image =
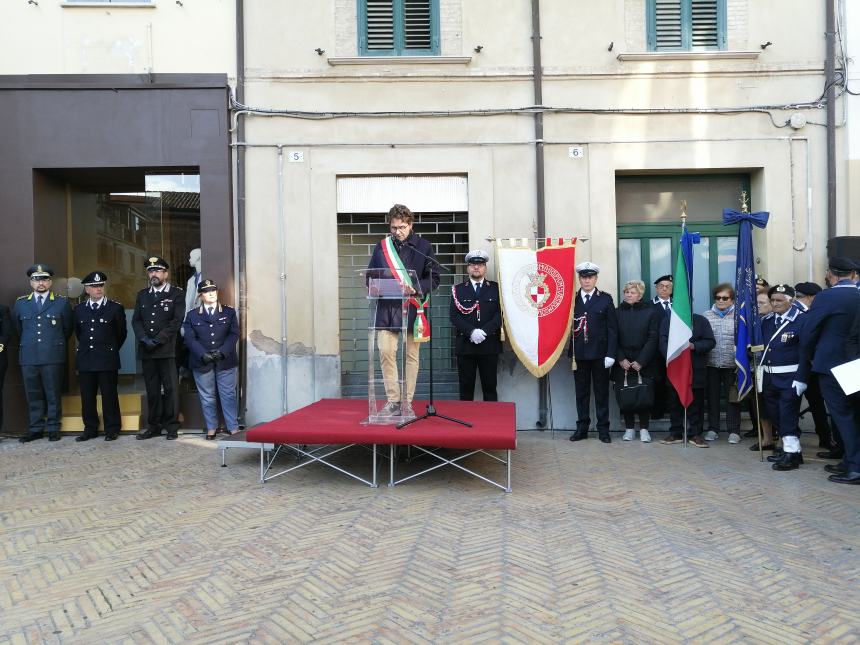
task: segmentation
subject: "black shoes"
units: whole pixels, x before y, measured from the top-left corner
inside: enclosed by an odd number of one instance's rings
[[[604,433],[599,433],[599,440],[603,443],[611,443],[611,437],[609,433],[607,432],[602,432]]]
[[[140,432],[136,435],[136,440],[144,440],[156,437],[161,435],[161,429],[157,430],[148,430]]]
[[[85,432],[74,439],[77,442],[84,442],[97,437],[99,432]]]
[[[824,466],[824,470],[830,473],[838,475],[843,475],[848,472],[847,468],[844,463],[840,463],[836,464],[828,464]]]
[[[797,469],[803,463],[802,453],[783,453],[772,465],[772,469],[778,471],[787,471]]]
[[[107,441],[113,441],[117,439],[118,435],[116,434],[106,434],[104,440]]]
[[[26,443],[43,438],[45,434],[41,431],[33,433],[30,433],[20,437],[18,439],[20,443]]]
[[[178,439],[178,432],[176,431],[168,431],[166,435],[166,440],[174,440]]]
[[[769,450],[773,451],[774,449],[774,445],[773,443],[762,446],[761,450]],[[759,449],[759,445],[760,444],[756,443],[749,447],[750,452],[751,451],[758,451]]]
[[[830,459],[841,460],[844,456],[844,451],[842,450],[831,449],[831,450],[823,452],[816,453],[816,457],[823,459]]]
[[[829,481],[836,483],[854,485],[860,485],[860,472],[847,472],[844,474],[835,474],[828,477]]]
[[[48,435],[48,440],[52,442],[59,441],[61,438],[60,433],[57,431],[53,432],[49,432]]]
[[[218,431],[213,431],[212,434],[207,433],[205,436],[206,440],[213,440],[216,438],[217,432]]]
[[[587,431],[583,431],[577,430],[568,439],[573,442],[587,439]]]

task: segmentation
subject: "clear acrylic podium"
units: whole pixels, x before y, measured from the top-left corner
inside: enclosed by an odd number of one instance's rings
[[[406,401],[406,345],[408,329],[408,311],[410,295],[404,293],[403,284],[412,285],[418,284],[414,270],[402,271],[399,277],[390,268],[360,270],[358,274],[362,284],[366,285],[368,306],[368,418],[362,423],[369,424],[397,424],[414,417],[386,413],[385,408],[389,401],[389,388],[392,399],[402,402]],[[381,361],[378,355],[378,333],[381,330],[397,332],[396,372],[398,377],[387,383],[381,369]]]

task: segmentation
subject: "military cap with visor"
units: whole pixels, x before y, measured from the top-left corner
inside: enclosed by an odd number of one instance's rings
[[[218,288],[216,284],[213,280],[209,279],[205,279],[198,284],[197,292],[202,293],[217,290]]]
[[[145,263],[145,267],[147,271],[152,270],[169,270],[169,265],[165,259],[156,256],[152,256],[147,259]]]
[[[857,266],[851,258],[841,257],[834,257],[829,259],[828,268],[832,273],[847,274],[857,270]]]
[[[48,265],[44,264],[34,264],[27,270],[27,274],[29,278],[49,278],[54,276],[54,272]]]
[[[82,283],[85,286],[99,286],[104,285],[107,281],[107,277],[105,273],[99,271],[95,271],[90,273],[83,278]]]
[[[597,264],[587,261],[576,265],[575,269],[578,274],[582,277],[588,277],[596,275],[600,273],[600,268]]]
[[[802,282],[794,285],[795,292],[798,297],[803,296],[814,296],[821,292],[822,290],[821,286],[813,282]]]
[[[468,252],[465,257],[465,262],[468,264],[480,264],[487,263],[489,259],[488,253],[480,249],[476,249]]]
[[[655,285],[659,284],[661,282],[666,281],[672,283],[673,283],[673,276],[671,275],[663,275],[655,280],[653,283]]]
[[[781,294],[791,298],[795,298],[795,289],[789,285],[785,284],[778,284],[770,288],[767,293],[769,299],[775,294]]]

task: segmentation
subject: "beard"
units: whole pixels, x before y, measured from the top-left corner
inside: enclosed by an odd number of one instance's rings
[[[163,282],[160,278],[156,276],[152,276],[151,278],[150,276],[149,282],[152,287],[160,287],[163,283]]]

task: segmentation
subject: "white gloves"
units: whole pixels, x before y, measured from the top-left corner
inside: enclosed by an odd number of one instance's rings
[[[799,397],[805,392],[807,388],[807,384],[796,381],[792,381],[791,387],[795,390],[797,396]]]
[[[604,365],[605,369],[609,369],[614,365],[615,361],[615,359],[610,357],[605,357],[604,360]]]
[[[471,341],[475,344],[479,344],[485,340],[487,336],[486,332],[481,329],[474,329],[470,337]]]

